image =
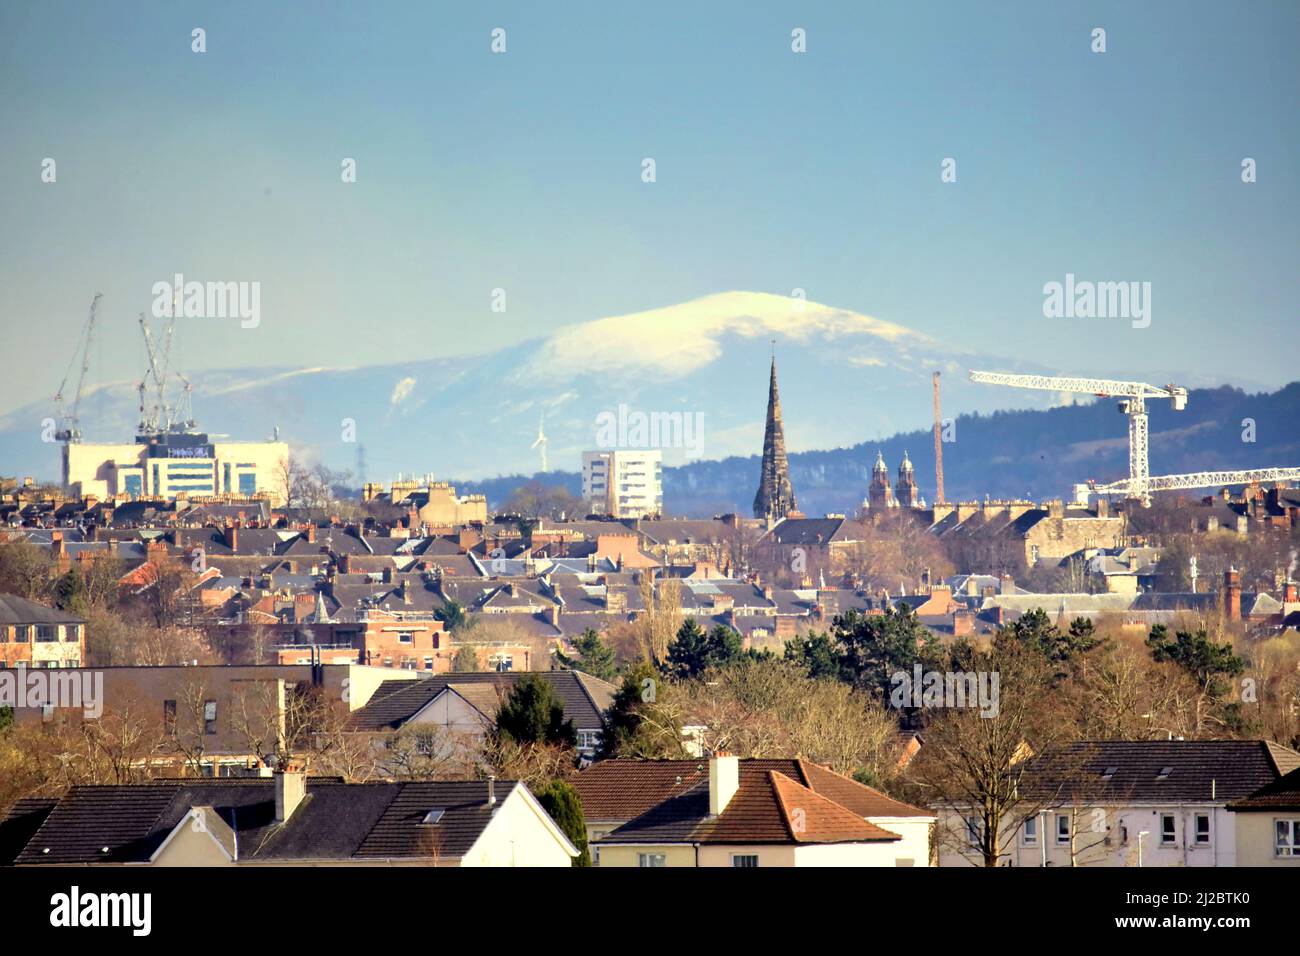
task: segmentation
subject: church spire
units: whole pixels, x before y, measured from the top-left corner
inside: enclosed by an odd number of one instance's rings
[[[784,518],[797,507],[790,479],[785,447],[783,423],[778,391],[775,358],[773,353],[770,375],[769,395],[760,482],[753,508],[755,517],[773,519]]]

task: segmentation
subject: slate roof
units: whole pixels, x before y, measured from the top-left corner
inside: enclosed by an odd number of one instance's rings
[[[613,685],[581,672],[574,671],[502,672],[480,672],[440,674],[406,681],[383,681],[367,704],[352,714],[353,726],[358,731],[378,731],[398,728],[432,701],[450,685],[477,684],[491,686],[501,695],[508,693],[525,674],[535,673],[550,683],[564,703],[564,713],[577,730],[602,730],[604,726],[604,713],[610,705],[617,690]]]
[[[1295,811],[1300,809],[1300,769],[1295,769],[1276,780],[1240,799],[1230,803],[1227,809],[1235,811],[1280,810]]]
[[[1274,743],[1260,740],[1161,740],[1152,741],[1079,741],[1029,760],[1020,788],[1030,798],[1056,797],[1068,798],[1073,794],[1090,800],[1136,803],[1207,802],[1227,802],[1241,799],[1300,767],[1300,753]]]
[[[71,624],[84,623],[84,619],[28,600],[12,594],[0,594],[0,625],[41,624]]]
[[[131,786],[75,786],[51,808],[52,801],[23,801],[0,824],[0,847],[11,846],[28,834],[21,851],[11,855],[20,864],[93,863],[146,863],[176,827],[196,810],[204,815],[210,831],[233,857],[236,847],[241,861],[335,861],[392,858],[458,858],[469,850],[517,783],[496,781],[496,806],[487,806],[487,781],[451,781],[345,784],[336,778],[309,778],[304,800],[284,824],[274,822],[274,780],[264,778],[155,781]],[[436,824],[422,823],[433,808],[445,811]],[[44,812],[44,818],[32,833],[32,821]]]

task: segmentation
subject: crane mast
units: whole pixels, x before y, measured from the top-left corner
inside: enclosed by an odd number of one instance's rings
[[[84,324],[78,348],[75,352],[63,379],[55,396],[56,408],[59,416],[60,426],[54,435],[57,440],[73,443],[80,443],[82,436],[79,418],[79,407],[90,362],[91,351],[97,320],[97,310],[102,294],[97,292],[93,297],[88,318]],[[81,357],[79,374],[70,409],[66,408],[64,392],[73,367],[76,363],[78,352]]]

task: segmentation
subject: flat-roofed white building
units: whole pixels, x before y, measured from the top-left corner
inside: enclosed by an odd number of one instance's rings
[[[63,446],[62,484],[75,494],[108,497],[121,495],[167,499],[183,496],[194,498],[230,495],[244,498],[263,493],[278,505],[283,495],[282,467],[289,454],[287,443],[279,441],[248,442],[211,440],[202,433],[171,433],[154,436],[143,436],[133,443],[68,443]]]
[[[663,514],[662,467],[662,450],[624,450],[586,451],[583,455],[583,496],[591,513],[621,517],[638,517]]]

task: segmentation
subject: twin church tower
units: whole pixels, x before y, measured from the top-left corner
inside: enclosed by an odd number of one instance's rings
[[[756,518],[774,521],[789,517],[800,517],[789,471],[774,355],[771,364],[768,404],[759,487],[754,500],[753,513]],[[871,511],[897,507],[925,507],[920,497],[911,462],[905,452],[899,468],[897,486],[891,489],[887,467],[879,451],[868,489],[868,504]]]

